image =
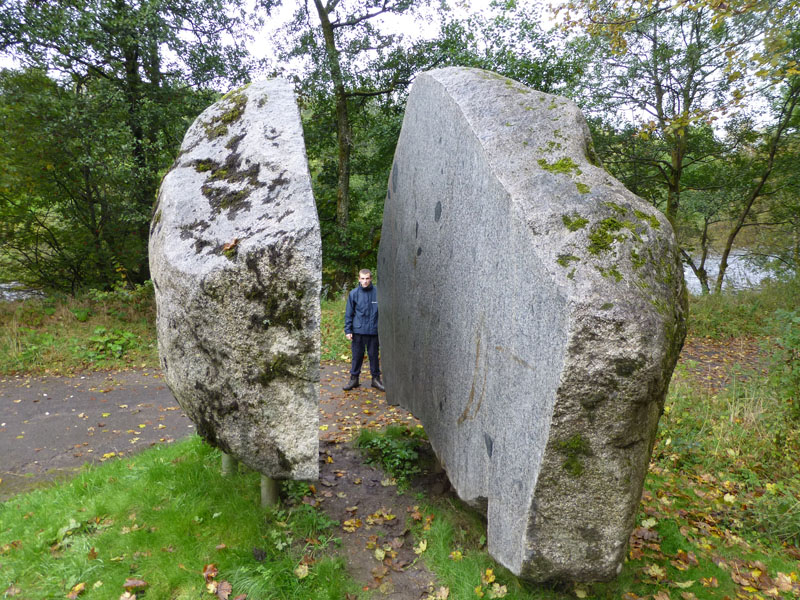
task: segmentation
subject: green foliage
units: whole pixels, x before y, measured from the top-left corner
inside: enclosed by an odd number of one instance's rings
[[[770,355],[770,375],[776,392],[785,398],[792,405],[792,414],[796,420],[800,420],[800,310],[789,311],[780,309],[774,313],[772,324],[776,334],[772,341],[773,346]]]
[[[361,429],[355,445],[365,451],[368,462],[379,466],[388,474],[397,479],[399,487],[407,486],[415,475],[421,472],[420,465],[420,452],[425,442],[424,429],[393,425],[389,427],[383,432],[379,432],[369,429]]]
[[[742,335],[759,336],[771,335],[772,314],[779,309],[791,311],[797,309],[798,304],[800,279],[786,282],[773,282],[767,283],[757,290],[724,291],[723,293],[701,296],[690,296],[690,317],[688,322],[690,335],[696,337],[708,337],[716,339],[730,338]]]
[[[92,290],[75,298],[57,297],[0,303],[0,372],[4,374],[23,371],[31,373],[63,373],[85,368],[119,368],[135,366],[159,367],[156,347],[154,298],[152,284],[148,282],[132,289],[118,287],[110,291]]]
[[[3,49],[31,68],[0,73],[0,135],[5,142],[0,149],[0,280],[18,282],[40,289],[73,293],[86,288],[110,289],[121,271],[136,284],[148,279],[147,240],[152,208],[160,178],[173,161],[186,127],[216,94],[207,85],[242,78],[243,45],[223,48],[223,33],[235,38],[241,20],[227,9],[238,6],[238,0],[207,0],[197,3],[165,3],[154,0],[133,3],[93,0],[80,4],[12,2],[0,5],[0,36],[5,42]]]
[[[736,502],[722,504],[728,514],[724,525],[738,535],[773,543],[777,540],[800,540],[800,508],[795,500],[800,496],[800,473],[798,469],[800,453],[800,430],[792,416],[793,410],[780,389],[770,387],[754,373],[748,382],[734,381],[727,389],[716,395],[704,393],[687,381],[683,370],[677,369],[659,426],[653,458],[657,464],[684,477],[699,471],[710,473],[720,480],[733,482],[720,496],[727,492],[741,499]]]
[[[220,570],[216,580],[231,582],[235,595],[246,593],[251,597],[339,599],[358,589],[342,568],[342,560],[332,555],[334,521],[307,506],[264,513],[259,507],[259,474],[253,472],[233,477],[223,477],[219,471],[220,454],[194,437],[170,446],[159,446],[126,460],[113,459],[98,467],[86,467],[73,481],[15,497],[0,505],[0,538],[4,578],[32,598],[63,598],[76,583],[86,583],[85,598],[117,600],[124,591],[122,584],[129,577],[147,581],[146,596],[156,598],[195,598],[207,594],[202,573],[206,564],[213,564]],[[304,554],[315,560],[306,578],[299,579],[294,572]],[[321,542],[313,547],[304,541],[312,536]]]

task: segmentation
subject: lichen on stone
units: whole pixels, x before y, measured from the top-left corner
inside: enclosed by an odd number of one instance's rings
[[[585,184],[580,182],[576,182],[576,186],[580,194],[586,194],[590,192],[590,188],[589,186]]]

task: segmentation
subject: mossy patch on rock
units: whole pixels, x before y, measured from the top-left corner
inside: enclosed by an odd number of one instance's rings
[[[580,258],[574,255],[568,254],[560,254],[556,261],[560,266],[564,267],[568,267],[571,262],[576,261],[574,262],[580,261]]]
[[[609,217],[600,221],[593,226],[589,236],[590,243],[587,250],[592,254],[597,255],[612,249],[614,242],[626,240],[626,236],[620,231],[626,228],[625,223],[613,217]]]
[[[247,102],[247,98],[243,92],[246,86],[226,94],[221,100],[226,102],[230,105],[226,110],[219,115],[213,118],[209,122],[203,123],[208,139],[212,140],[228,134],[228,126],[240,120],[246,107]]]
[[[583,474],[585,468],[581,458],[593,455],[588,441],[579,434],[575,434],[569,439],[560,441],[557,445],[559,452],[565,456],[562,466],[567,473],[574,477],[578,477]]]
[[[576,186],[580,194],[586,194],[590,192],[590,187],[584,183],[578,182],[577,181]]]
[[[562,215],[562,221],[569,231],[573,232],[583,228],[589,223],[588,219],[581,216],[574,212],[573,215]]]
[[[579,175],[582,173],[577,164],[569,157],[564,157],[550,164],[546,159],[540,159],[537,161],[540,167],[549,172],[561,174],[570,174],[574,172],[575,175]]]
[[[639,210],[635,210],[634,213],[637,218],[646,222],[650,225],[651,228],[656,229],[660,228],[660,223],[658,219],[654,216],[643,212]]]

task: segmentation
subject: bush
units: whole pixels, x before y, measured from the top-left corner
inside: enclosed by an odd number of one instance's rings
[[[773,325],[777,334],[771,345],[773,349],[770,355],[770,377],[773,385],[778,393],[789,401],[791,405],[791,412],[795,419],[800,419],[800,311],[793,311],[779,310],[774,313]]]

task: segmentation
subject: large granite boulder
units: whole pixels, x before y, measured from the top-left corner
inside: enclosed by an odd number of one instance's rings
[[[673,229],[660,213],[627,190],[596,163],[586,121],[572,101],[533,90],[496,74],[472,69],[448,68],[419,75],[410,94],[389,184],[378,261],[381,341],[387,397],[419,417],[459,497],[486,512],[489,552],[514,573],[532,580],[599,580],[612,578],[620,569],[633,524],[667,387],[685,335],[686,295]]]
[[[277,479],[314,479],[318,477],[318,407],[321,246],[319,225],[312,192],[300,118],[291,85],[280,79],[252,84],[232,92],[203,112],[186,133],[179,157],[161,185],[150,233],[150,267],[156,293],[159,354],[167,383],[202,437],[261,473]]]

